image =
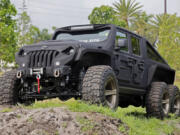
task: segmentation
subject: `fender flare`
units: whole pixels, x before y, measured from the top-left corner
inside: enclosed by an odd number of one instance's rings
[[[148,71],[148,80],[147,82],[148,86],[150,85],[153,80],[156,76],[158,74],[162,74],[163,72],[163,76],[160,76],[158,81],[163,81],[167,83],[168,84],[173,84],[175,79],[175,70],[168,68],[156,65],[154,65],[150,67]],[[167,75],[164,75],[165,74]]]
[[[77,61],[81,60],[83,56],[89,53],[99,54],[108,56],[108,57],[112,58],[112,54],[108,51],[104,50],[90,49],[79,49],[79,51],[76,56],[75,59],[75,61]]]

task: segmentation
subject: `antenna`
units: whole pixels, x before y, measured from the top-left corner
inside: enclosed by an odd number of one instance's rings
[[[27,9],[26,0],[23,0],[22,2],[22,6],[23,7],[19,8],[22,12],[26,12]]]
[[[26,33],[25,28],[26,30],[26,25],[27,25],[23,19],[22,16],[25,12],[26,13],[27,8],[26,1],[27,0],[22,0],[22,7],[18,9],[22,11],[18,14],[19,16],[20,21],[21,25],[18,27],[20,27],[20,31],[22,38],[22,43],[20,43],[21,48],[24,44],[25,42],[25,37],[24,37]]]
[[[164,0],[164,14],[167,14],[167,0]]]

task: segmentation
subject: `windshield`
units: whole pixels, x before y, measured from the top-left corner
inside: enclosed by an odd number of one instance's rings
[[[74,31],[66,32],[62,32],[56,35],[55,40],[74,40],[82,42],[99,42],[103,41],[107,39],[110,32],[110,29],[100,29],[102,30],[98,30],[84,31]]]

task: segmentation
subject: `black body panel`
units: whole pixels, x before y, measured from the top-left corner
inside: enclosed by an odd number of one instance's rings
[[[146,39],[129,31],[114,25],[106,24],[108,25],[81,25],[77,26],[79,28],[88,26],[92,26],[94,28],[80,29],[71,29],[76,26],[72,26],[61,28],[56,30],[55,33],[50,41],[41,42],[37,44],[25,46],[21,48],[19,52],[16,55],[16,61],[19,66],[18,71],[22,72],[22,77],[24,81],[31,80],[31,82],[36,82],[36,69],[40,75],[41,74],[43,83],[49,81],[54,83],[50,89],[55,92],[61,91],[58,95],[81,95],[81,92],[79,88],[79,84],[82,79],[80,76],[86,71],[88,67],[96,65],[107,65],[111,66],[116,74],[120,88],[120,93],[124,94],[135,95],[144,95],[149,87],[152,81],[163,81],[169,84],[173,84],[174,80],[175,72],[166,62],[159,54],[149,43]],[[58,34],[63,32],[67,33],[76,32],[74,33],[82,32],[86,32],[90,33],[96,30],[100,30],[109,29],[110,31],[108,35],[106,40],[101,41],[97,42],[86,42],[71,40],[72,39],[64,40],[55,40]],[[117,34],[117,30],[118,32],[126,35],[125,39],[127,39],[127,44],[128,50],[121,50],[116,48],[118,35]],[[153,59],[147,56],[150,55],[147,47],[147,43],[153,51],[153,56],[157,57]],[[60,73],[59,77],[55,77],[56,73]],[[157,58],[160,61],[156,61]],[[50,87],[51,85],[47,86]]]

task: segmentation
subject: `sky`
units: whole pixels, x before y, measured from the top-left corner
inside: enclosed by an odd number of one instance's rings
[[[31,18],[31,20],[32,24],[42,29],[43,28],[47,28],[51,31],[52,26],[61,27],[65,27],[63,26],[82,24],[87,24],[89,23],[88,16],[90,14],[94,7],[98,7],[102,5],[108,5],[112,6],[112,3],[119,0],[26,0],[27,10],[28,14]],[[159,14],[164,12],[164,0],[135,0],[138,2],[143,5],[143,10],[144,10],[149,14]],[[176,12],[179,17],[180,15],[180,0],[167,0],[167,11],[172,14]],[[11,0],[11,2],[15,5],[18,10],[19,14],[21,12],[22,4],[22,0]]]

